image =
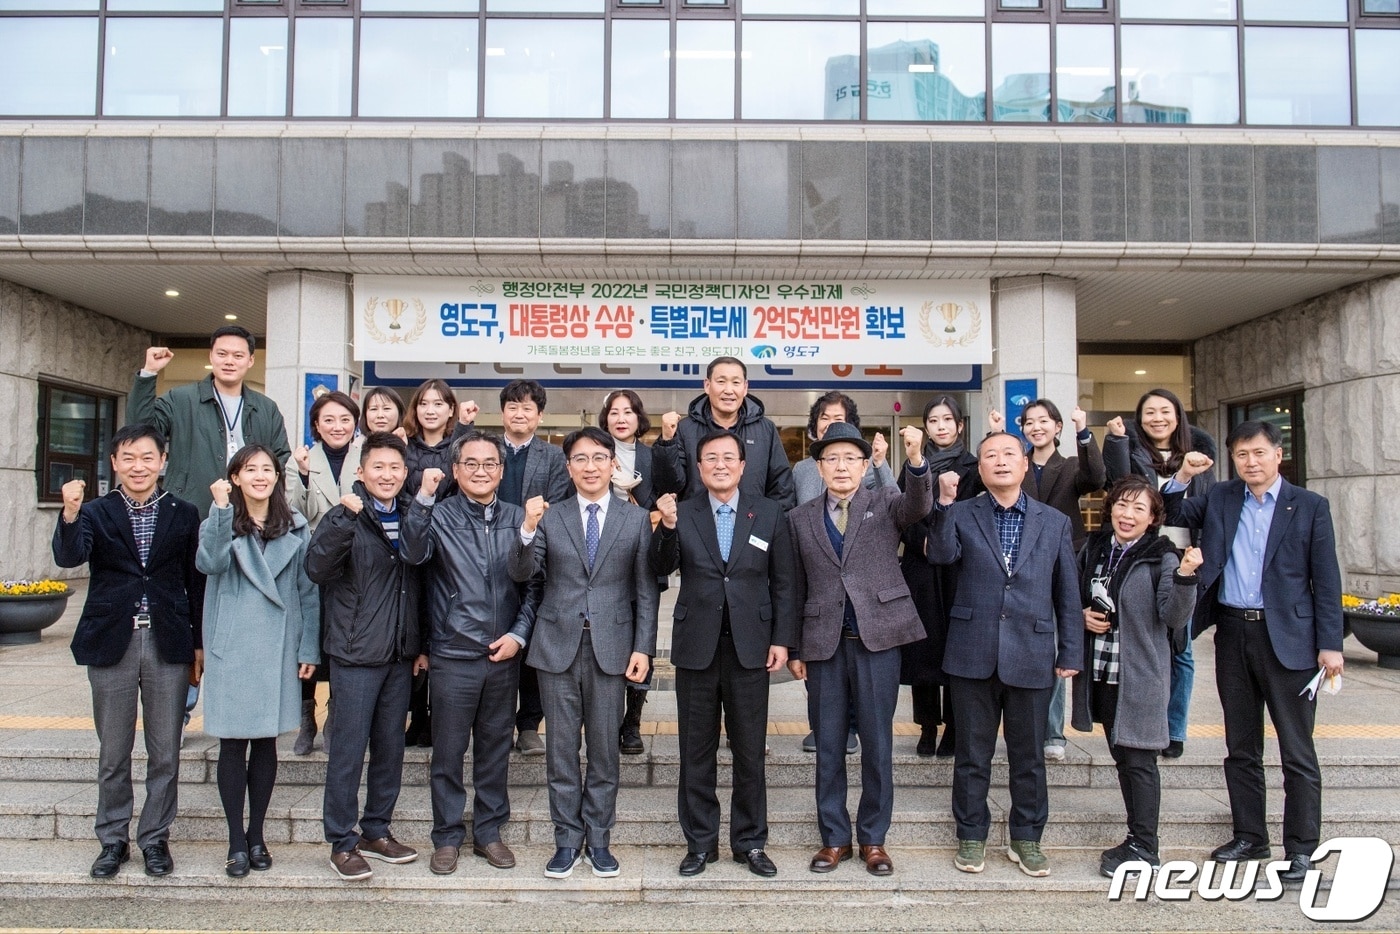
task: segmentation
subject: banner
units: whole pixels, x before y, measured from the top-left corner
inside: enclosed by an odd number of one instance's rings
[[[780,366],[919,365],[973,365],[991,362],[990,283],[986,280],[882,280],[847,282],[663,282],[644,280],[544,280],[355,275],[355,357],[360,360],[513,363],[625,364],[702,363],[723,355]]]

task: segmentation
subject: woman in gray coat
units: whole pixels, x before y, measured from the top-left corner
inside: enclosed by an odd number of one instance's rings
[[[1123,862],[1139,860],[1159,866],[1157,833],[1161,791],[1156,755],[1166,742],[1172,649],[1171,634],[1189,623],[1196,596],[1196,570],[1202,562],[1200,550],[1188,547],[1180,560],[1170,540],[1157,534],[1166,515],[1163,500],[1154,483],[1136,475],[1121,478],[1108,492],[1105,507],[1109,525],[1090,536],[1080,556],[1085,628],[1085,661],[1074,681],[1073,727],[1089,733],[1095,720],[1103,724],[1125,804],[1129,834],[1122,844],[1102,853],[1100,872],[1110,877]]]
[[[262,828],[277,773],[276,735],[298,726],[301,697],[298,679],[309,679],[320,661],[318,591],[303,569],[309,537],[307,521],[289,506],[284,490],[282,465],[269,448],[255,444],[239,449],[228,465],[228,479],[211,483],[213,502],[209,516],[202,524],[195,566],[208,577],[204,617],[204,724],[206,733],[221,739],[216,781],[230,830],[226,873],[235,879],[272,866]],[[248,802],[248,824],[244,826],[244,796]]]

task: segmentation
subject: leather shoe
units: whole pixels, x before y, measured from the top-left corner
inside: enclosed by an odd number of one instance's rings
[[[820,873],[826,873],[835,870],[840,862],[851,859],[853,854],[852,848],[849,844],[844,846],[823,847],[813,856],[809,864],[809,871]]]
[[[457,869],[459,854],[459,846],[442,846],[436,848],[430,858],[429,865],[430,871],[436,874],[444,875],[453,873]]]
[[[128,842],[117,844],[109,844],[102,846],[99,856],[93,863],[91,869],[91,877],[96,878],[109,878],[117,874],[121,864],[127,862],[130,857],[130,847]]]
[[[688,852],[681,862],[678,869],[679,875],[686,877],[694,876],[704,872],[707,864],[715,862],[717,858],[717,853],[710,851],[702,851],[700,852]]]
[[[1248,860],[1268,860],[1271,856],[1271,850],[1268,844],[1255,844],[1241,838],[1235,838],[1226,844],[1213,850],[1211,854],[1211,860],[1218,862],[1224,862]]]
[[[580,849],[568,847],[557,847],[555,853],[546,865],[544,873],[547,878],[561,879],[569,877],[582,858]]]
[[[226,874],[232,878],[242,878],[248,876],[250,869],[249,853],[240,851],[232,854],[226,861],[225,868]]]
[[[256,871],[264,871],[270,869],[272,865],[272,858],[266,846],[262,844],[255,844],[250,846],[248,855],[250,868]]]
[[[755,848],[744,852],[735,852],[732,857],[736,863],[745,864],[751,873],[766,878],[776,877],[777,873],[777,867],[761,848]]]
[[[873,875],[883,876],[892,874],[893,869],[892,861],[882,845],[860,845],[860,857],[865,863],[867,871]]]
[[[510,869],[515,867],[516,861],[513,852],[502,842],[498,840],[487,843],[473,843],[473,854],[486,860],[491,867],[499,869]]]
[[[157,877],[170,874],[174,868],[174,862],[169,850],[168,844],[163,840],[144,848],[143,853],[145,865],[145,873],[150,876]]]
[[[1312,862],[1308,855],[1303,853],[1286,854],[1291,866],[1279,875],[1281,881],[1287,883],[1302,883],[1306,878],[1307,872],[1313,868]]]

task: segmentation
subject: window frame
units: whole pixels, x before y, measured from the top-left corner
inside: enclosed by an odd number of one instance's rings
[[[102,494],[101,485],[104,479],[111,485],[114,481],[108,459],[107,447],[117,427],[118,394],[95,387],[42,376],[38,378],[35,473],[36,499],[39,504],[62,504],[62,493],[47,493],[48,481],[51,466],[69,467],[72,472],[68,479],[86,479],[87,484],[83,500],[90,501]],[[91,421],[95,423],[94,446],[88,454],[82,455],[53,451],[50,411],[54,391],[88,396],[96,408],[97,414]],[[86,478],[76,476],[79,469],[88,471]],[[105,415],[102,407],[105,402],[107,406]]]

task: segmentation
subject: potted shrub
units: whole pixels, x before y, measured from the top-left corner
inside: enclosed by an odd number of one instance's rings
[[[33,643],[40,641],[42,630],[56,622],[62,615],[71,592],[64,582],[48,579],[7,581],[0,582],[0,646]]]
[[[1378,653],[1379,666],[1391,669],[1400,669],[1400,594],[1392,593],[1379,598],[1365,599],[1348,594],[1343,596],[1343,612],[1351,631],[1364,646]]]

